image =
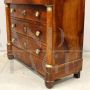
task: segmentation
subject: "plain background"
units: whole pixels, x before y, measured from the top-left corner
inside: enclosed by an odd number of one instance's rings
[[[7,42],[6,37],[6,28],[5,17],[6,19],[5,14],[5,9],[4,0],[0,0],[0,51],[6,50],[6,40]],[[84,51],[88,51],[89,53],[90,47],[90,0],[85,0],[86,2],[85,15],[85,25],[84,38]]]

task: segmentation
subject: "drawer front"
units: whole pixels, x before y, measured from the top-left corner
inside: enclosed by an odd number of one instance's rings
[[[42,60],[45,59],[46,55],[46,47],[40,42],[34,39],[30,38],[28,40],[28,46],[27,44],[28,48],[28,51],[35,55],[36,56],[42,59]]]
[[[40,23],[31,21],[29,22],[27,22],[19,20],[11,19],[11,24],[12,22],[11,27],[12,31],[15,31],[21,34],[26,35],[33,38],[43,42],[46,43],[46,26],[42,26]]]
[[[9,8],[11,8],[10,12],[12,17],[14,17],[24,19],[36,21],[44,23],[46,23],[46,8],[43,6],[39,6],[35,5],[37,6],[29,5],[11,5],[11,7]]]
[[[26,50],[27,48],[27,41],[28,43],[27,37],[21,35],[15,32],[12,32],[12,44],[17,47],[21,49],[22,49]]]
[[[13,19],[11,19],[11,30],[19,33],[25,35],[27,35],[27,24],[22,22],[22,21],[17,20]]]
[[[26,52],[26,51],[19,49],[14,46],[12,46],[13,54],[15,58],[19,59],[26,64],[26,65],[31,66],[31,62],[29,57],[29,53]]]
[[[44,60],[40,59],[35,56],[31,54],[30,55],[30,59],[32,63],[32,68],[36,71],[43,75],[45,75],[45,65]]]
[[[24,63],[35,70],[36,71],[43,75],[44,75],[45,65],[44,61],[40,59],[29,53],[23,50],[16,48],[18,47],[12,46],[13,54],[15,58],[20,60],[20,61]]]

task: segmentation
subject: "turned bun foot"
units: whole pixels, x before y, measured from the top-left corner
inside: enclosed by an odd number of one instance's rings
[[[80,78],[80,72],[74,74],[74,78]]]
[[[9,60],[15,59],[14,58],[14,56],[12,55],[7,55]]]
[[[46,81],[45,84],[48,89],[51,89],[53,87],[54,83],[54,81],[49,81],[51,82]]]

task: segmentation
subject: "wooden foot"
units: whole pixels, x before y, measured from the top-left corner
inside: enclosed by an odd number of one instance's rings
[[[80,78],[80,72],[74,74],[74,78]]]
[[[7,55],[9,60],[15,59],[14,58],[14,56],[12,55]]]
[[[48,89],[51,89],[53,87],[54,83],[54,81],[45,81],[45,84]]]

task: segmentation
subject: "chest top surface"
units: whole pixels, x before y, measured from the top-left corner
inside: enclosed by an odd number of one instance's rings
[[[18,4],[37,4],[41,5],[39,4],[44,5],[48,5],[48,4],[52,5],[53,4],[53,0],[5,0],[5,3]]]

